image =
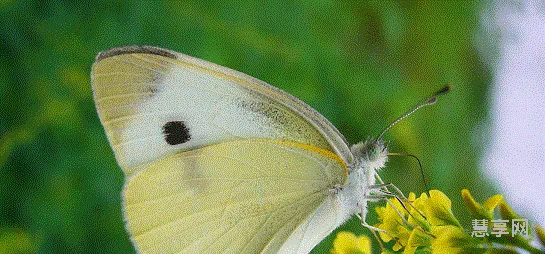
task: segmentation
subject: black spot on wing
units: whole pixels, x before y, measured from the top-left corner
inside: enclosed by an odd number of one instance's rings
[[[183,121],[171,121],[163,125],[163,132],[165,140],[169,145],[175,145],[182,144],[190,140],[191,138],[189,131],[189,129],[185,124]]]

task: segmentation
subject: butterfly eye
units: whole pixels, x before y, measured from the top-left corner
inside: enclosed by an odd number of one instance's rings
[[[369,161],[373,161],[379,157],[381,153],[381,149],[377,141],[373,139],[369,139],[363,144],[363,148],[361,151],[363,159],[364,158]]]

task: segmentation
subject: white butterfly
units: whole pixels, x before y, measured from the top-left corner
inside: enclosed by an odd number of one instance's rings
[[[381,189],[384,185],[376,173],[387,161],[388,149],[380,139],[371,139],[351,147],[335,127],[320,114],[296,98],[261,81],[236,71],[169,50],[146,46],[135,46],[110,49],[98,55],[91,74],[95,102],[103,125],[118,162],[125,174],[123,205],[126,227],[138,252],[149,253],[307,253],[324,238],[353,215],[359,215],[364,225],[367,211],[367,201],[385,198]]]

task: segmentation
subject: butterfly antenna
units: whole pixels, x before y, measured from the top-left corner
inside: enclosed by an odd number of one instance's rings
[[[444,94],[450,91],[451,87],[448,83],[445,87],[428,97],[416,106],[409,110],[386,127],[380,134],[376,140],[380,140],[385,133],[392,127],[396,124],[416,111],[426,106],[432,105],[436,103],[437,101],[437,96]]]
[[[423,169],[421,162],[417,156],[412,154],[404,153],[389,153],[386,155],[391,156],[404,156],[411,157],[417,160],[417,161],[419,165],[420,172],[422,177],[424,186],[426,191],[429,197],[429,190],[430,190],[428,185],[427,182]]]

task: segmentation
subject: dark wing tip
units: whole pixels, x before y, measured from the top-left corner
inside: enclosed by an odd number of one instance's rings
[[[140,53],[145,54],[151,54],[158,55],[174,59],[177,59],[176,55],[172,51],[165,49],[157,47],[151,46],[127,46],[123,47],[118,47],[103,51],[98,54],[96,58],[97,62],[103,59],[119,55],[128,54]]]

